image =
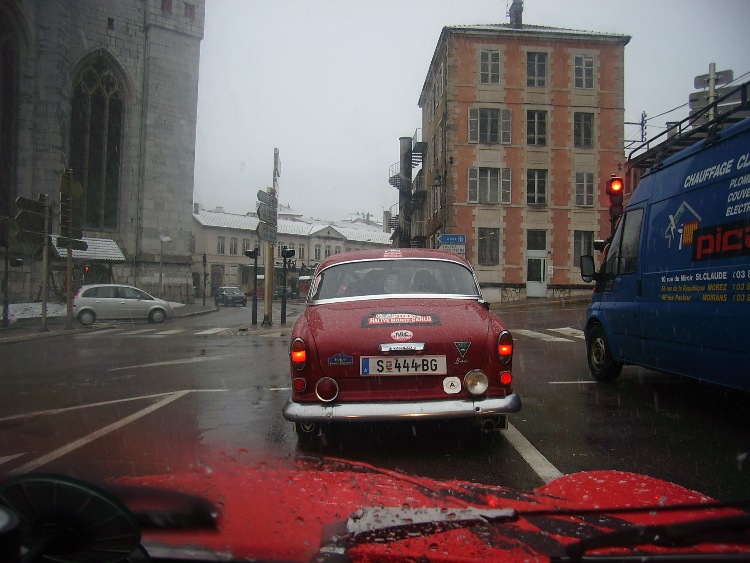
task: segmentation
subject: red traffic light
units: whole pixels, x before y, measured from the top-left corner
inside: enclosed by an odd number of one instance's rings
[[[612,176],[607,182],[606,189],[606,195],[622,194],[624,189],[624,183],[621,177]]]

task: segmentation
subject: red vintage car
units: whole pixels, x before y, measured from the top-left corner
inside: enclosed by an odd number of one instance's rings
[[[294,422],[300,440],[311,440],[328,424],[343,421],[386,421],[438,419],[473,419],[485,429],[506,428],[508,415],[519,412],[522,402],[512,388],[513,337],[485,302],[471,265],[462,257],[446,251],[407,248],[359,251],[335,255],[324,260],[316,270],[305,310],[293,328],[290,349],[292,396],[282,411],[286,419]]]

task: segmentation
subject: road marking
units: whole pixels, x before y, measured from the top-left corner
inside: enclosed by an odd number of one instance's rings
[[[166,335],[171,335],[180,333],[185,331],[185,329],[172,329],[170,330],[162,331],[154,334],[159,336]]]
[[[151,332],[155,330],[154,328],[144,328],[146,329],[141,329],[127,332],[126,335],[128,336],[145,333],[147,332]]]
[[[525,460],[536,474],[546,483],[548,483],[565,475],[549,462],[521,433],[519,430],[509,423],[507,428],[502,434]]]
[[[215,327],[217,328],[213,328],[198,332],[194,333],[197,335],[207,335],[214,334],[216,333],[225,331],[231,329],[220,327]]]
[[[290,391],[291,389],[291,387],[277,387],[273,388],[270,388],[269,391]]]
[[[116,430],[149,414],[190,393],[189,389],[184,391],[180,391],[166,397],[160,401],[141,410],[133,414],[79,439],[72,442],[36,459],[24,464],[9,472],[10,475],[16,475],[26,473],[34,470],[76,450]]]
[[[0,465],[13,460],[21,456],[25,455],[26,451],[22,453],[16,454],[0,457]]]
[[[529,330],[521,329],[512,329],[511,332],[514,335],[518,335],[525,336],[538,339],[545,341],[552,342],[572,342],[574,341],[569,339],[546,334]]]
[[[86,408],[97,407],[139,400],[150,399],[167,396],[170,392],[145,395],[85,404],[68,407],[23,413],[0,418],[0,422],[26,418],[32,418],[38,416],[47,416]],[[186,391],[193,392],[225,392],[229,390],[225,389],[193,389]]]
[[[585,339],[584,331],[570,327],[562,327],[560,328],[548,329],[550,330],[568,336],[581,339]]]
[[[8,472],[9,476],[27,473],[74,451],[151,413],[190,393],[199,392],[225,392],[227,389],[218,389],[192,390],[188,389],[166,394],[159,394],[151,396],[139,397],[144,398],[164,396],[162,400],[122,419],[44,455],[35,459]],[[63,409],[58,409],[58,411],[94,406],[107,403],[98,403]],[[127,401],[136,399],[123,399]]]
[[[175,365],[199,363],[224,359],[225,356],[205,357],[207,356],[198,356],[196,357],[186,358],[174,360],[137,365],[112,368],[108,369],[109,372],[115,371],[155,367]]]

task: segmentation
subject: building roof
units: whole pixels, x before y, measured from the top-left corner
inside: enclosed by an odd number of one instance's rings
[[[369,242],[375,244],[391,245],[390,232],[384,232],[380,224],[347,221],[329,222],[305,218],[300,215],[293,219],[286,219],[280,216],[277,227],[278,235],[308,237],[330,226],[348,240],[355,242]],[[212,211],[200,208],[198,212],[193,214],[195,220],[205,227],[231,229],[242,231],[255,232],[260,221],[254,214],[241,215],[228,213],[221,211]]]
[[[616,34],[546,26],[523,24],[519,27],[508,23],[498,24],[456,25],[443,27],[432,57],[419,99],[418,106],[422,107],[428,93],[434,67],[440,51],[448,36],[454,33],[469,35],[485,36],[489,34],[509,38],[529,38],[562,41],[573,41],[584,40],[595,42],[620,43],[623,47],[629,43],[631,36],[623,34]]]
[[[94,262],[123,263],[127,260],[115,241],[111,239],[104,239],[83,237],[83,241],[87,243],[87,250],[81,250],[73,249],[72,256],[74,260],[84,260]],[[62,258],[67,257],[67,246],[58,246],[58,239],[62,238],[52,234],[51,239],[53,249],[57,258]]]

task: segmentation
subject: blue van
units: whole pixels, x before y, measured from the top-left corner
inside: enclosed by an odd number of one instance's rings
[[[593,256],[581,258],[581,272],[585,282],[596,281],[592,302],[588,307],[585,331],[589,369],[597,381],[612,381],[619,375],[623,365],[631,364],[750,391],[750,117],[724,129],[706,128],[705,138],[660,161],[659,150],[651,151],[655,156],[634,190],[605,252],[604,261],[599,272],[595,272]],[[747,83],[743,94],[747,100]]]

